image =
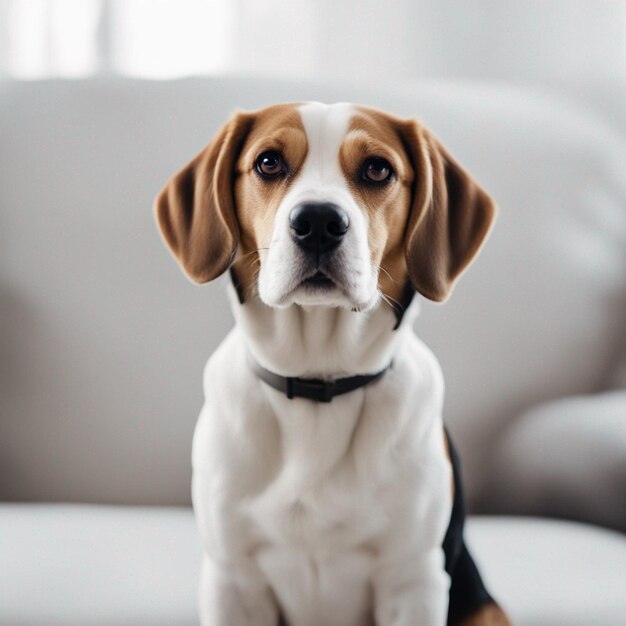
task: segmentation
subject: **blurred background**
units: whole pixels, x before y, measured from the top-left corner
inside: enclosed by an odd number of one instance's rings
[[[235,106],[254,107],[283,99],[359,99],[408,115],[424,117],[501,203],[501,222],[466,290],[442,310],[425,304],[418,330],[439,354],[448,375],[448,420],[459,432],[472,505],[477,511],[549,513],[626,527],[623,507],[597,507],[594,498],[621,500],[616,489],[626,487],[624,405],[610,405],[617,421],[602,437],[614,447],[592,457],[610,459],[610,481],[599,488],[586,476],[587,498],[570,486],[549,484],[559,472],[573,476],[571,468],[548,467],[545,453],[531,464],[523,459],[546,433],[514,428],[534,421],[515,417],[546,402],[620,388],[624,381],[624,265],[623,144],[626,127],[626,3],[614,0],[335,1],[323,0],[0,0],[0,75],[3,133],[4,337],[13,351],[3,353],[6,387],[0,431],[3,450],[0,496],[7,498],[153,503],[188,503],[187,447],[201,395],[197,383],[202,362],[232,323],[219,287],[204,290],[212,305],[190,301],[198,292],[173,290],[192,310],[214,315],[211,329],[195,318],[202,342],[189,347],[197,359],[153,346],[159,333],[176,331],[160,307],[170,294],[146,289],[130,242],[110,241],[96,225],[104,219],[110,237],[133,226],[140,250],[166,264],[149,217],[152,198],[166,178],[200,148]],[[89,271],[113,258],[117,268],[104,285],[113,297],[91,318],[88,311],[103,294],[88,292]],[[149,391],[166,373],[153,364],[163,364],[175,354],[177,375],[166,401]],[[112,412],[128,432],[107,433],[94,451],[84,441],[110,422]],[[138,446],[145,421],[156,411],[161,430],[152,432],[156,448]],[[159,487],[146,480],[163,452],[172,462]],[[41,268],[57,268],[47,295],[35,281]],[[28,317],[50,321],[53,306],[60,327],[36,332]],[[107,352],[95,366],[90,351],[99,350],[98,330],[106,333]],[[139,370],[120,381],[121,361],[133,361]],[[46,446],[52,425],[61,430],[56,452]],[[149,300],[155,309],[147,326],[137,327]],[[76,476],[66,454],[67,441],[75,441]],[[43,376],[48,392],[36,387],[33,374],[46,366]],[[163,404],[185,416],[183,423],[170,421]],[[117,453],[119,474],[113,477],[108,454]],[[60,356],[67,361],[62,379],[53,363]],[[28,445],[40,451],[35,463],[23,453]],[[556,455],[583,454],[578,439],[572,450]],[[529,245],[529,259],[520,265],[522,249]],[[52,418],[46,416],[45,398],[52,404]],[[591,408],[596,431],[602,418]],[[497,439],[499,452],[484,456]],[[56,229],[66,245],[54,245]],[[143,478],[126,474],[133,467]]]
[[[626,2],[617,0],[34,0],[0,0],[0,564],[0,624],[133,626],[197,624],[194,599],[199,553],[190,507],[190,441],[202,401],[201,374],[206,359],[233,325],[222,280],[200,287],[188,284],[158,237],[151,202],[168,178],[198,152],[237,107],[252,109],[284,100],[358,101],[422,120],[495,198],[501,211],[490,239],[445,306],[422,301],[416,330],[440,359],[447,383],[444,418],[460,451],[471,514],[470,540],[487,579],[520,626],[585,626],[624,623],[624,538],[626,523]]]
[[[239,73],[273,76],[375,82],[409,82],[425,78],[490,80],[544,87],[572,95],[624,127],[623,103],[626,68],[626,4],[619,0],[443,0],[389,0],[385,3],[374,0],[268,0],[262,3],[249,0],[4,0],[0,1],[0,72],[19,79],[80,78],[110,73],[149,79],[169,79],[192,75]]]
[[[288,99],[362,100],[407,115],[423,117],[495,196],[501,207],[500,225],[465,287],[444,309],[425,304],[418,330],[441,358],[448,377],[447,419],[459,433],[472,506],[476,511],[554,514],[626,528],[623,506],[597,506],[594,498],[621,500],[616,489],[626,487],[624,405],[590,409],[592,416],[574,418],[584,405],[557,412],[570,426],[576,418],[612,448],[594,456],[610,465],[598,475],[612,477],[600,488],[586,475],[587,497],[554,475],[574,476],[570,467],[547,467],[547,460],[586,453],[578,448],[590,435],[582,430],[571,450],[526,461],[546,433],[518,426],[562,418],[517,418],[520,413],[576,395],[619,389],[624,384],[624,188],[623,151],[626,121],[626,3],[614,0],[333,1],[287,0],[0,0],[0,84],[2,88],[4,285],[5,393],[0,428],[3,451],[0,498],[153,503],[188,503],[188,444],[201,396],[198,381],[202,363],[232,323],[219,286],[201,292],[210,305],[184,283],[171,288],[197,317],[188,323],[200,333],[189,349],[154,347],[160,333],[177,331],[161,308],[171,293],[143,286],[146,257],[169,273],[175,270],[159,246],[150,215],[151,199],[169,175],[203,146],[236,105],[251,108]],[[93,316],[88,312],[104,294],[89,291],[90,272],[97,267],[111,298]],[[174,357],[176,385],[160,398],[149,389],[162,383],[165,363]],[[157,412],[154,448],[140,446],[145,421]],[[143,254],[138,263],[130,241],[111,240],[118,232],[133,236]],[[57,269],[43,290],[38,282],[41,267]],[[53,307],[59,328],[39,330],[29,317],[51,324]],[[96,363],[93,351],[100,351],[98,331],[105,333],[107,348]],[[76,473],[66,453],[69,441],[75,441]],[[102,265],[112,261],[116,266],[107,283]],[[153,470],[164,474],[158,485],[146,480]],[[95,450],[88,444],[101,428],[103,437]],[[126,361],[138,368],[120,381]],[[599,421],[618,421],[603,434]],[[163,406],[185,418],[173,422]],[[117,476],[108,460],[117,454]],[[32,374],[44,369],[40,387]],[[67,361],[59,378],[57,358]],[[58,436],[56,450],[43,444]],[[163,453],[173,465],[158,466]],[[25,450],[39,451],[34,463]],[[54,245],[55,231],[66,244]],[[519,264],[526,245],[530,258]],[[144,306],[154,306],[148,321]],[[211,329],[202,323],[212,313]]]

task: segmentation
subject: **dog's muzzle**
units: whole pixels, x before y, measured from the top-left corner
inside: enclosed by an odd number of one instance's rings
[[[339,245],[349,229],[350,223],[347,213],[337,205],[329,203],[303,202],[294,207],[289,214],[289,224],[292,238],[297,245],[307,253],[319,256],[334,249]]]

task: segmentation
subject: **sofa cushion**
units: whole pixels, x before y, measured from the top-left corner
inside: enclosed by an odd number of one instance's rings
[[[0,624],[7,626],[189,626],[197,624],[195,597],[199,565],[200,547],[191,513],[187,508],[149,508],[70,505],[0,505]]]
[[[191,510],[180,508],[153,508],[70,505],[26,505],[2,504],[0,514],[0,624],[7,626],[188,626],[197,624],[195,601],[200,560],[200,547]],[[626,599],[623,593],[623,567],[626,562],[626,542],[617,534],[578,524],[535,519],[503,518],[470,518],[467,538],[491,592],[510,613],[516,626],[590,626],[620,623],[626,613]]]
[[[622,624],[626,613],[626,596],[624,592],[624,564],[626,560],[626,540],[620,534],[593,526],[570,522],[524,517],[484,517],[469,520],[468,543],[473,548],[478,565],[489,589],[507,610],[515,626],[604,626]]]
[[[189,504],[190,440],[202,400],[201,373],[205,361],[233,324],[221,283],[192,288],[165,249],[155,226],[150,205],[166,180],[205,145],[235,107],[253,108],[284,100],[359,101],[423,119],[466,168],[488,189],[500,207],[498,221],[486,246],[443,307],[425,302],[416,329],[440,360],[446,380],[445,417],[461,454],[469,500],[481,495],[486,459],[505,423],[526,408],[551,399],[593,390],[607,368],[622,335],[626,241],[626,158],[623,145],[601,124],[553,97],[508,85],[422,83],[400,87],[376,84],[369,88],[240,77],[214,77],[161,82],[117,79],[0,83],[0,347],[7,367],[0,374],[0,499],[93,501],[120,504]]]

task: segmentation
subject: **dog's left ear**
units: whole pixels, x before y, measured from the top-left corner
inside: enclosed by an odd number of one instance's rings
[[[189,277],[196,282],[203,283],[214,279],[226,271],[232,262],[239,242],[239,232],[234,203],[234,182],[236,162],[253,122],[253,114],[236,113],[201,153],[169,180],[155,200],[155,212],[158,225],[166,243]]]
[[[416,290],[429,299],[440,302],[448,298],[456,280],[478,252],[488,233],[495,217],[495,204],[488,195],[430,132],[412,120],[401,125],[400,133],[405,147],[411,159],[415,172],[411,209],[405,235],[405,256],[410,279]]]

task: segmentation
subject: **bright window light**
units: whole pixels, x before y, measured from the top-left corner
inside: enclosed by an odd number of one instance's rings
[[[46,0],[22,0],[22,2],[15,2],[10,5],[8,13],[8,21],[11,26],[8,35],[8,54],[10,62],[8,70],[16,77],[27,79],[43,77],[50,72],[47,35],[48,13],[49,6]]]
[[[74,77],[87,76],[96,70],[96,33],[101,4],[99,0],[21,0],[10,4],[7,13],[7,19],[10,25],[7,45],[8,59],[7,68],[10,73],[18,78],[31,79],[41,78],[53,75],[65,77]]]
[[[50,16],[50,38],[52,63],[58,75],[69,77],[77,77],[89,75],[95,71],[97,63],[97,37],[98,21],[100,13],[100,2],[80,0],[55,0],[52,4],[52,10]]]
[[[113,69],[124,74],[149,78],[167,78],[184,75],[214,73],[227,69],[230,60],[232,43],[233,3],[226,0],[180,0],[176,2],[169,0],[116,0],[112,5],[112,27],[116,35],[112,45]]]

